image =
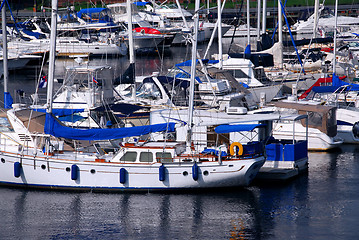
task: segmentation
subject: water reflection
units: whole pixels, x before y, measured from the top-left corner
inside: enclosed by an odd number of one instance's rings
[[[212,238],[216,239],[225,237],[235,239],[241,237],[257,239],[260,233],[260,226],[258,201],[252,191],[248,190],[214,193],[188,194],[103,194],[44,192],[20,190],[13,191],[5,188],[0,188],[0,197],[10,191],[13,200],[9,199],[1,204],[1,212],[5,209],[16,209],[15,214],[5,214],[9,225],[4,228],[0,236],[7,236],[13,230],[8,226],[21,226],[21,230],[13,233],[16,238],[24,238],[29,235],[35,238],[75,238],[81,237],[101,238],[105,235],[130,238],[156,239],[161,238],[195,238],[200,239]]]

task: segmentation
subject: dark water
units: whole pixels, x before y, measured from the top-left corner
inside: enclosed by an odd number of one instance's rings
[[[247,188],[195,193],[179,193],[115,194],[77,193],[42,191],[31,191],[18,189],[0,188],[0,239],[359,239],[358,225],[359,215],[359,146],[348,145],[333,153],[309,153],[309,173],[286,183],[257,183]],[[137,56],[137,73],[149,74],[153,71],[170,68],[174,63],[190,59],[189,51],[190,47],[172,48],[162,56],[156,54]],[[35,80],[40,66],[10,73],[10,93],[22,88],[29,95],[35,90]],[[115,75],[121,74],[128,66],[128,57],[92,60],[89,64],[110,64],[115,71]],[[72,60],[59,59],[56,64],[56,75],[60,78],[64,73],[64,66],[77,64]]]
[[[0,239],[358,239],[359,197],[359,146],[346,146],[337,152],[331,153],[310,153],[309,173],[286,183],[256,184],[244,189],[236,189],[196,193],[174,193],[120,194],[76,193],[19,190],[17,189],[0,188],[0,208],[1,224]]]

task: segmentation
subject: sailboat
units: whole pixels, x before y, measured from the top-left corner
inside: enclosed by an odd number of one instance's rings
[[[1,162],[0,166],[0,184],[4,185],[31,188],[89,191],[119,191],[136,190],[149,191],[194,189],[248,186],[266,160],[263,150],[249,156],[241,156],[242,146],[238,143],[233,148],[233,154],[226,156],[209,153],[196,152],[192,146],[191,136],[194,84],[194,66],[191,82],[191,92],[192,100],[189,105],[188,136],[186,143],[169,141],[145,142],[135,141],[131,143],[116,141],[130,137],[145,135],[154,132],[173,132],[179,123],[173,122],[128,128],[106,129],[77,129],[64,126],[53,116],[52,99],[56,42],[56,22],[57,0],[52,0],[51,42],[47,104],[48,108],[46,113],[33,112],[29,109],[14,108],[7,111],[0,118],[2,123],[0,143]],[[115,146],[111,149],[104,149],[101,145],[101,141],[109,141]],[[192,64],[196,58],[196,34],[193,41]],[[198,29],[198,13],[196,19],[195,29]],[[199,10],[199,1],[197,0],[195,9]]]

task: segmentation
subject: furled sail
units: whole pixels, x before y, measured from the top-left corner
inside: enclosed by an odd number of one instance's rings
[[[53,136],[58,137],[76,140],[103,140],[118,139],[128,137],[145,135],[154,132],[160,132],[164,131],[173,132],[175,131],[175,123],[167,123],[148,125],[144,126],[128,127],[123,128],[103,129],[83,129],[71,128],[63,125],[56,119],[51,115],[53,114],[46,113],[46,118],[44,130],[46,134],[49,134]]]

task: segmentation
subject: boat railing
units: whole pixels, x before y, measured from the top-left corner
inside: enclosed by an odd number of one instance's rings
[[[294,144],[292,140],[285,140],[277,141],[279,140],[275,140],[269,144],[265,146],[267,158],[267,160],[272,161],[294,161],[302,159],[308,157],[307,155],[308,143],[306,140],[296,141],[295,140]]]

